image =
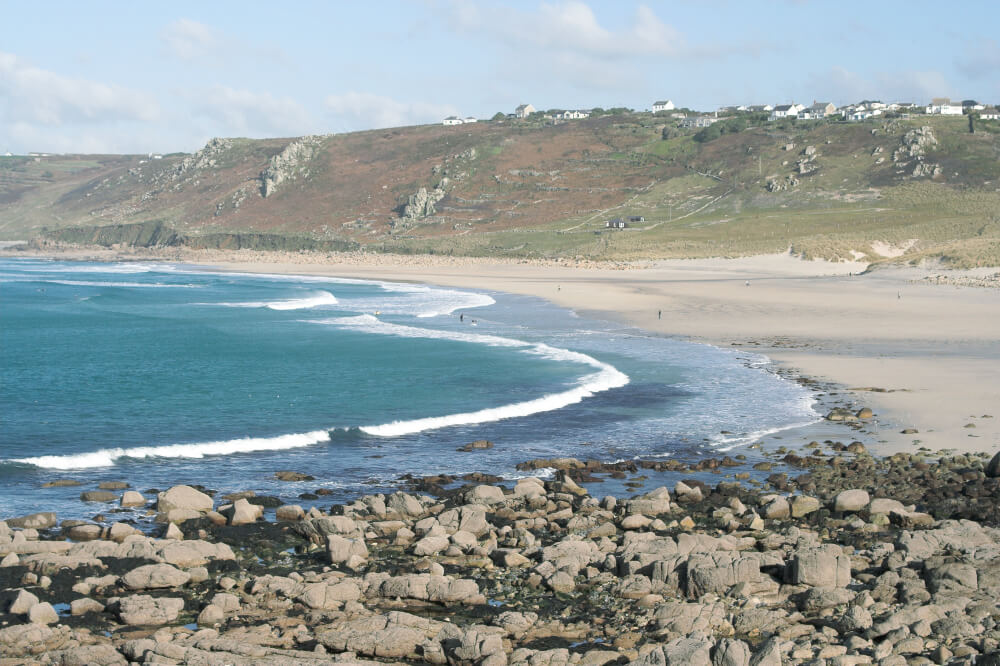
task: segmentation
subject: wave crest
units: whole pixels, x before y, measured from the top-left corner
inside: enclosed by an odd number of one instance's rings
[[[28,464],[43,468],[63,470],[113,466],[120,458],[201,458],[212,455],[224,455],[271,450],[283,450],[308,446],[330,440],[329,432],[324,430],[310,432],[290,434],[267,438],[256,438],[252,437],[221,441],[148,447],[118,448],[101,449],[97,451],[64,455],[43,456],[6,460],[12,462]]]
[[[307,297],[292,299],[273,301],[227,302],[215,304],[227,307],[260,308],[266,308],[280,311],[308,309],[324,305],[333,305],[338,303],[338,299],[330,292],[320,290]]]
[[[534,354],[554,360],[581,363],[599,370],[581,377],[577,386],[562,392],[545,395],[535,399],[482,410],[360,427],[361,431],[374,436],[391,437],[457,425],[468,425],[524,416],[559,409],[579,402],[600,392],[620,387],[629,383],[629,377],[611,365],[579,352],[497,336],[428,329],[385,323],[370,314],[362,316],[323,320],[316,322],[351,328],[360,328],[366,332],[403,337],[413,337],[443,339],[522,349],[526,353]]]

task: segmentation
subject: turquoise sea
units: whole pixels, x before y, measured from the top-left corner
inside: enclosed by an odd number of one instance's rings
[[[154,263],[92,263],[3,258],[0,262],[0,518],[43,509],[59,511],[61,518],[91,516],[96,510],[79,502],[80,487],[40,489],[44,482],[67,477],[83,481],[87,490],[101,480],[124,480],[140,491],[182,483],[201,484],[224,492],[247,489],[296,501],[297,494],[326,487],[339,500],[377,489],[392,489],[400,476],[481,471],[516,479],[515,464],[531,458],[565,456],[611,460],[639,457],[696,457],[754,442],[761,434],[816,421],[811,393],[773,373],[764,357],[650,335],[612,323],[588,320],[535,298],[396,283],[280,275],[226,273],[191,266]],[[274,471],[287,469],[314,475],[315,481],[289,483],[273,480]],[[470,454],[455,449],[478,438],[493,441],[495,448]]]

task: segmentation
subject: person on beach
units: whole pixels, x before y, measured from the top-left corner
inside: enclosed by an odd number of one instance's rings
[[[658,319],[662,319],[662,310],[658,310]]]
[[[464,313],[462,314],[460,314],[460,322],[464,322]]]
[[[745,283],[745,286],[748,287],[750,286],[750,283],[748,279]]]

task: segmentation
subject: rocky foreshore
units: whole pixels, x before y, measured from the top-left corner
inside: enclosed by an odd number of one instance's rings
[[[882,459],[845,451],[784,461],[809,469],[796,477],[775,474],[762,489],[727,480],[712,486],[692,478],[624,499],[592,497],[575,479],[586,475],[587,463],[564,460],[554,480],[523,478],[511,487],[471,484],[430,495],[400,492],[369,496],[325,510],[281,505],[269,521],[251,496],[222,500],[189,486],[174,486],[148,504],[155,537],[130,522],[57,524],[57,516],[44,512],[0,522],[0,664],[289,664],[376,663],[705,666],[1000,664],[1000,456],[958,456],[929,460],[909,454]],[[145,500],[128,490],[117,499],[123,505]]]

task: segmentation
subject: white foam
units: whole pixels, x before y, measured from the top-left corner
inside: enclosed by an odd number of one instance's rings
[[[75,280],[64,280],[46,279],[44,280],[29,280],[33,282],[41,282],[72,286],[116,287],[129,288],[198,288],[198,285],[186,284],[151,283],[129,282],[93,281]]]
[[[419,328],[382,322],[370,314],[356,317],[329,319],[316,322],[351,328],[360,328],[366,332],[401,337],[442,339],[482,344],[499,347],[520,348],[525,352],[556,360],[580,363],[599,370],[579,378],[577,386],[571,389],[542,396],[532,400],[469,412],[361,427],[362,432],[376,436],[391,437],[451,426],[483,423],[524,416],[559,409],[579,402],[597,393],[626,385],[629,381],[629,377],[612,366],[585,354],[564,349],[497,336]]]
[[[29,267],[21,269],[27,272],[66,273],[108,273],[131,274],[144,273],[154,271],[173,271],[173,266],[166,264],[162,264],[131,262],[125,263],[89,265],[84,264],[78,265],[38,265],[38,267]]]
[[[76,469],[113,466],[120,458],[203,458],[210,455],[224,455],[271,450],[283,450],[308,446],[330,440],[329,432],[324,430],[303,433],[290,434],[267,438],[255,438],[251,437],[232,440],[151,447],[113,448],[77,454],[44,456],[7,460],[13,462],[29,464],[48,469]]]
[[[342,304],[357,312],[369,312],[378,311],[388,314],[413,315],[424,318],[450,314],[458,310],[485,307],[497,302],[491,297],[482,293],[434,287],[425,285],[325,276],[232,272],[178,268],[176,272],[201,275],[236,276],[274,281],[320,284],[339,284],[377,287],[389,294],[398,294],[406,298],[393,297],[352,299]]]
[[[317,291],[313,295],[303,298],[273,301],[235,302],[226,302],[213,304],[229,307],[258,308],[266,308],[279,311],[309,309],[324,305],[333,305],[338,303],[338,299],[331,293],[326,291]]]
[[[451,314],[459,309],[471,309],[490,306],[496,302],[492,297],[486,294],[400,283],[378,283],[382,288],[391,292],[404,293],[411,297],[406,300],[407,314],[414,313],[420,318],[427,318]],[[384,311],[386,308],[376,308]]]
[[[823,420],[820,414],[814,410],[814,406],[819,400],[813,393],[800,397],[797,401],[796,410],[801,413],[803,420],[780,426],[728,437],[720,435],[713,437],[710,443],[712,447],[725,453],[737,447],[756,442],[764,437],[788,430],[809,426]],[[785,380],[779,376],[774,375],[780,379]]]

